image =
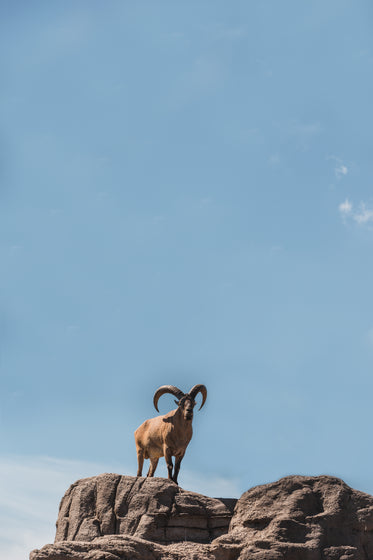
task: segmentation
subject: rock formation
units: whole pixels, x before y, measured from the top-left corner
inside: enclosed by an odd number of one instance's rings
[[[55,541],[91,541],[98,537],[108,535],[122,535],[133,536],[148,540],[167,544],[186,540],[196,542],[206,543],[227,532],[236,500],[227,501],[205,497],[182,489],[167,479],[122,476],[114,474],[106,474],[79,481],[70,487],[61,501]]]
[[[119,476],[115,474],[105,474],[81,480],[71,486],[61,501],[55,543],[31,552],[29,560],[253,560],[373,560],[373,497],[352,489],[339,479],[326,476],[314,477],[290,476],[273,483],[252,488],[243,494],[239,500],[210,498],[184,490],[166,479]]]

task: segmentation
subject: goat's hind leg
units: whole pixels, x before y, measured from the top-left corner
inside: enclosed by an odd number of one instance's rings
[[[185,453],[184,451],[183,453],[176,456],[175,459],[175,467],[173,477],[173,481],[177,484],[178,484],[177,480],[180,468],[180,465]]]
[[[147,475],[147,477],[153,477],[155,470],[156,470],[159,459],[158,457],[154,458],[150,457],[150,466]]]

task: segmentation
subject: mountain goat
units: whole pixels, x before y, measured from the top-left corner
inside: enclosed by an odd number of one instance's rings
[[[137,453],[138,465],[137,476],[142,476],[142,471],[144,459],[150,459],[150,465],[147,477],[153,477],[160,457],[164,456],[167,466],[168,478],[176,483],[182,460],[193,433],[192,427],[193,409],[196,403],[195,398],[198,393],[202,393],[202,400],[201,409],[207,399],[207,390],[204,384],[197,384],[186,394],[176,387],[171,385],[161,386],[154,394],[153,402],[158,413],[158,400],[164,393],[170,393],[176,397],[177,409],[173,410],[167,414],[146,420],[134,433]],[[172,455],[175,457],[175,466],[173,471]]]

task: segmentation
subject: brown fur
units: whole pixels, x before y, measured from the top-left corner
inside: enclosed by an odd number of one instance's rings
[[[153,476],[160,458],[164,456],[166,461],[168,472],[168,478],[177,483],[177,479],[181,461],[184,456],[187,447],[192,437],[193,432],[192,427],[193,409],[196,402],[187,395],[181,399],[178,404],[178,408],[164,415],[146,420],[135,432],[135,438],[138,462],[138,469],[137,476],[142,476],[143,460],[150,458],[150,466],[147,474],[148,478]],[[172,456],[175,456],[175,467],[173,472]]]

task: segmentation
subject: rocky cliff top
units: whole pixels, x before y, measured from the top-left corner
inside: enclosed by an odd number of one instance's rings
[[[214,499],[181,489],[174,483],[162,478],[150,478],[123,476],[115,474],[105,474],[81,480],[71,486],[62,499],[58,518],[55,542],[68,541],[91,541],[98,537],[109,535],[127,535],[167,544],[180,541],[190,541],[206,543],[223,534],[227,533],[233,510],[237,500]]]
[[[238,560],[373,560],[373,497],[352,489],[339,479],[327,476],[314,477],[290,476],[273,483],[255,487],[244,493],[239,500],[208,497],[184,490],[166,479],[121,476],[116,474],[105,474],[78,481],[69,488],[62,499],[58,518],[55,543],[31,552],[30,560]]]

